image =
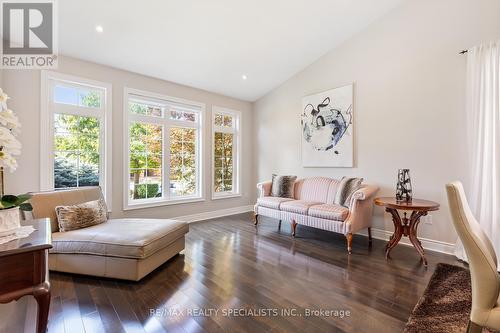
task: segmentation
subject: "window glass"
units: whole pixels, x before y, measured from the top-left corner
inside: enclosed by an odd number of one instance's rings
[[[224,133],[216,132],[214,135],[214,192],[225,192],[233,190],[233,147],[234,135],[230,133]]]
[[[185,121],[196,122],[197,120],[196,113],[184,111],[171,110],[173,111],[170,111],[170,119],[175,120],[180,120]]]
[[[61,86],[63,85],[56,85],[54,88],[54,102],[57,103],[67,104],[74,105],[78,105],[78,91],[76,88]]]
[[[83,186],[95,186],[99,185],[100,156],[99,148],[100,144],[100,123],[98,118],[64,114],[54,114],[54,189],[71,188]]]
[[[196,141],[197,137],[196,133],[196,129],[188,128],[172,127],[169,134],[170,148],[170,194],[172,197],[187,196],[196,194]]]
[[[86,107],[95,108],[101,108],[101,99],[102,97],[100,92],[92,89],[79,88],[55,84],[54,89],[53,98],[55,103]]]
[[[163,117],[163,107],[156,105],[155,105],[131,101],[133,102],[129,102],[129,109],[132,114],[136,114],[150,116],[159,117]]]
[[[135,200],[162,197],[162,165],[163,153],[162,149],[163,133],[163,129],[161,125],[143,123],[139,122],[131,122],[129,126],[129,147],[130,151],[129,168],[130,172],[129,185],[129,198]]]

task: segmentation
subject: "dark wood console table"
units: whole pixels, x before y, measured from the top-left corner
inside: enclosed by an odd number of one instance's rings
[[[438,203],[431,201],[418,199],[414,199],[410,202],[401,202],[391,197],[382,197],[374,199],[376,205],[385,207],[386,212],[391,214],[395,229],[394,232],[386,246],[386,260],[389,256],[390,252],[399,242],[403,235],[410,238],[409,239],[420,255],[423,263],[427,267],[427,262],[423,248],[420,241],[417,237],[417,229],[421,217],[427,215],[428,212],[438,210],[440,205]],[[404,210],[404,215],[402,218],[397,210]],[[406,211],[413,211],[408,219]]]
[[[0,245],[0,303],[8,303],[27,295],[33,295],[37,302],[38,306],[37,324],[36,331],[39,333],[46,332],[50,302],[50,285],[48,277],[48,249],[52,247],[51,242],[51,232],[49,219],[36,219],[38,220],[23,221],[22,225],[32,225],[36,230],[27,237],[11,241]]]

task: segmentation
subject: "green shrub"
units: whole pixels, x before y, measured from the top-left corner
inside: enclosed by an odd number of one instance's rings
[[[135,188],[134,199],[138,199],[151,198],[161,196],[161,193],[159,193],[159,184],[155,183],[148,183],[144,184],[139,184],[135,185]]]

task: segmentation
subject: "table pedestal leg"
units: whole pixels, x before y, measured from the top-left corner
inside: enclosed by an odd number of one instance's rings
[[[427,265],[427,259],[426,261],[424,250],[420,242],[417,237],[417,231],[418,225],[420,222],[420,218],[423,216],[427,215],[427,212],[423,211],[417,212],[419,211],[413,211],[410,218],[409,233],[409,239],[420,255],[423,263],[426,267]]]
[[[386,246],[386,249],[385,254],[387,260],[389,257],[390,252],[399,242],[402,237],[403,233],[403,224],[400,216],[397,210],[395,209],[390,208],[386,208],[386,211],[392,215],[392,219],[394,224],[394,232]]]
[[[386,259],[388,259],[391,251],[399,242],[403,235],[409,237],[410,241],[420,255],[421,259],[425,266],[427,266],[427,262],[423,248],[420,242],[417,237],[417,231],[418,225],[420,221],[421,216],[427,215],[427,211],[413,211],[410,217],[411,218],[407,218],[406,211],[402,219],[397,209],[390,208],[386,208],[386,211],[391,214],[395,229],[394,232],[386,246]]]

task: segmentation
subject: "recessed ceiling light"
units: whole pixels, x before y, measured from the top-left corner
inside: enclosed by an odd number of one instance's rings
[[[242,77],[243,80],[247,80],[247,75],[243,74]]]
[[[95,28],[96,32],[101,33],[103,33],[103,27],[101,25],[97,25]]]

